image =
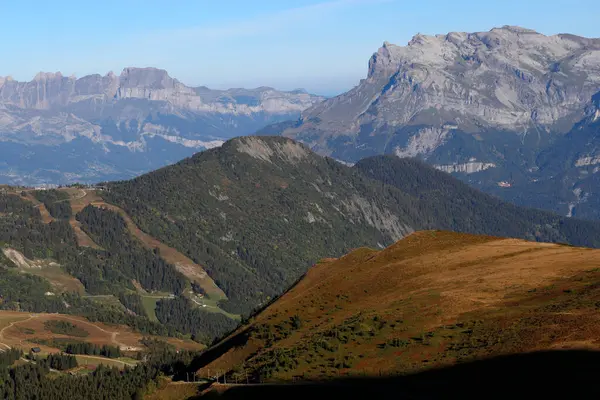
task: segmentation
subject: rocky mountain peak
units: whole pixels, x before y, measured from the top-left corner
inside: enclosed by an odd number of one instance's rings
[[[305,93],[281,91],[272,88],[215,90],[187,86],[172,77],[163,69],[128,67],[118,75],[112,72],[67,78],[60,73],[39,73],[33,80],[24,82],[14,81],[10,78],[0,78],[0,153],[0,182],[27,183],[70,182],[87,180],[118,179],[154,169],[203,149],[220,146],[227,138],[254,133],[269,124],[298,119],[302,111],[325,98]],[[29,154],[24,158],[14,158],[13,154]]]
[[[368,78],[381,74],[390,74],[398,68],[400,47],[392,44],[386,41],[383,45],[371,58],[369,62],[369,67]]]
[[[11,82],[15,80],[10,76],[2,77],[1,77],[0,75],[0,87],[1,87],[7,82]]]
[[[568,34],[546,35],[519,26],[503,26],[483,32],[453,32],[437,35],[416,34],[404,47],[385,42],[370,59],[368,76],[350,91],[315,105],[304,111],[298,123],[279,126],[281,134],[306,143],[313,151],[349,162],[355,162],[364,157],[376,154],[393,154],[403,157],[419,157],[444,170],[463,174],[486,173],[496,180],[484,183],[493,189],[511,187],[514,174],[502,175],[515,165],[522,169],[523,176],[536,173],[541,167],[533,162],[539,149],[572,131],[576,125],[587,126],[589,121],[597,124],[600,119],[600,50],[600,39],[586,38]]]
[[[151,67],[145,68],[141,68],[127,67],[129,68],[124,68],[120,76],[121,86],[127,88],[133,87],[140,88],[165,89],[171,89],[180,82],[170,77],[166,70]]]
[[[60,71],[55,73],[49,72],[38,72],[34,78],[34,81],[47,81],[51,80],[62,79],[63,77],[62,73]]]
[[[526,33],[539,34],[537,31],[530,29],[518,26],[505,25],[501,27],[492,28],[489,32],[493,32],[504,31],[511,32],[519,34],[522,33]]]
[[[306,110],[303,114],[303,120],[319,120],[322,129],[355,133],[366,123],[371,127],[431,124],[440,129],[447,124],[472,131],[484,128],[522,130],[536,123],[544,130],[553,130],[558,121],[574,121],[583,117],[583,107],[600,86],[600,39],[588,39],[571,35],[546,36],[529,29],[515,26],[504,26],[485,32],[452,32],[441,35],[416,34],[406,46],[398,46],[385,42],[370,59],[368,77],[356,88],[347,93]]]
[[[508,64],[513,66],[522,65],[522,69],[534,72],[546,73],[551,70],[552,64],[573,55],[575,51],[600,50],[600,39],[588,39],[570,35],[562,35],[546,36],[533,30],[516,26],[504,26],[485,32],[468,33],[464,32],[453,32],[443,35],[434,35],[417,34],[404,46],[396,46],[387,42],[372,56],[369,65],[369,76],[384,73],[392,74],[404,66],[417,64],[427,67],[442,67],[447,68],[463,61],[477,61],[477,66],[482,63],[491,68]]]

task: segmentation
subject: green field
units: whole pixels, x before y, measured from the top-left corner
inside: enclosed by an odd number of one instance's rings
[[[237,321],[241,320],[240,315],[230,313],[218,307],[219,299],[212,299],[208,297],[199,298],[196,296],[191,296],[190,300],[197,306],[208,312],[215,313],[220,313],[232,319]],[[207,307],[203,307],[204,304]]]
[[[141,297],[142,303],[147,314],[149,319],[152,321],[158,322],[155,311],[157,302],[164,297],[154,296],[141,295]]]
[[[103,364],[107,366],[114,366],[118,368],[123,368],[126,366],[134,366],[137,361],[128,358],[118,359],[113,359],[96,356],[80,355],[76,355],[79,366],[92,365],[98,365]]]

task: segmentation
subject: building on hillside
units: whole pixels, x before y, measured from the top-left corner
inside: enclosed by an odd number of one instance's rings
[[[40,353],[41,351],[42,350],[38,347],[32,347],[31,350],[32,353]]]

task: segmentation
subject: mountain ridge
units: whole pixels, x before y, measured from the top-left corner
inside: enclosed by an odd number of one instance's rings
[[[600,39],[564,34],[547,36],[525,28],[505,26],[484,32],[452,32],[441,35],[415,35],[405,47],[386,43],[371,57],[366,78],[348,92],[308,108],[298,120],[285,122],[263,128],[258,134],[280,134],[303,142],[316,152],[349,162],[380,154],[394,154],[399,157],[417,157],[441,170],[451,173],[479,189],[528,207],[540,207],[571,216],[576,215],[590,219],[600,219],[600,214],[591,207],[582,206],[584,197],[593,203],[600,195],[592,186],[586,183],[595,172],[582,166],[595,158],[594,150],[578,147],[582,130],[594,136],[598,128],[592,123],[600,118]],[[552,163],[554,167],[546,170],[545,153],[559,157],[583,152],[582,159],[557,158]],[[557,169],[570,177],[564,181],[556,178]]]
[[[457,32],[432,36],[417,34],[404,46],[397,46],[387,42],[370,58],[367,78],[347,93],[305,110],[302,115],[302,123],[318,117],[324,129],[333,128],[328,122],[347,123],[347,115],[337,119],[332,110],[335,105],[348,99],[355,104],[358,96],[362,101],[350,108],[350,120],[357,119],[359,124],[367,123],[379,116],[389,124],[418,124],[414,115],[438,104],[443,112],[461,111],[466,120],[458,122],[458,129],[478,130],[476,125],[515,128],[528,126],[532,119],[531,112],[536,111],[534,121],[541,126],[548,126],[567,116],[566,112],[581,113],[580,107],[599,91],[600,70],[592,70],[591,82],[578,82],[577,87],[565,87],[560,70],[553,72],[558,67],[557,62],[565,62],[567,67],[582,69],[583,63],[588,61],[595,69],[600,61],[600,40],[566,35],[545,36],[534,31],[505,27],[484,32],[469,33]],[[542,97],[531,99],[536,102],[527,106],[524,96],[537,92],[546,93],[548,98],[565,96],[564,104],[576,104],[572,111],[568,107],[554,115],[546,110]],[[505,92],[496,87],[497,94],[485,86],[481,75],[510,72],[513,76],[512,81],[504,79],[501,83],[507,85]],[[434,123],[440,129],[443,124],[457,122],[442,115],[440,120]],[[530,51],[522,61],[515,58],[519,51]],[[360,126],[352,123],[349,133],[357,134]],[[529,91],[523,83],[537,85]],[[463,108],[471,104],[474,114]],[[456,99],[443,97],[452,95],[456,89]],[[409,103],[408,95],[418,97]],[[501,119],[498,112],[502,110],[506,117]],[[395,108],[388,111],[385,106]],[[342,125],[341,134],[346,126]]]
[[[317,155],[305,145],[281,136],[247,136],[229,140],[221,147],[205,151],[178,163],[128,181],[108,183],[102,195],[107,202],[122,208],[143,231],[179,251],[204,268],[230,300],[222,305],[228,312],[245,314],[276,296],[321,258],[339,256],[352,248],[364,246],[383,248],[417,229],[450,229],[481,234],[490,234],[595,247],[600,245],[600,225],[593,222],[576,220],[537,210],[520,208],[474,190],[443,173],[418,162],[387,157],[374,157],[350,167],[330,158]]]
[[[231,137],[249,134],[270,123],[298,117],[303,109],[325,98],[297,90],[286,92],[263,86],[255,89],[212,90],[205,87],[190,87],[171,77],[166,70],[154,68],[139,68],[127,67],[118,76],[113,73],[88,75],[80,78],[66,77],[59,73],[38,73],[30,82],[20,82],[6,78],[0,79],[0,151],[0,182],[13,184],[68,183],[123,179],[178,161],[200,150],[218,146]]]
[[[224,90],[216,90],[203,86],[194,87],[186,85],[176,79],[171,77],[166,70],[152,67],[125,67],[120,74],[116,75],[111,71],[105,75],[95,74],[85,75],[79,78],[73,75],[68,77],[59,72],[38,72],[31,81],[18,81],[9,76],[0,78],[0,98],[3,103],[27,108],[44,109],[65,105],[67,99],[76,102],[83,100],[81,96],[92,96],[105,95],[110,98],[149,98],[153,100],[165,100],[166,96],[160,93],[145,92],[141,93],[127,89],[140,89],[157,90],[172,89],[190,96],[208,95],[212,93],[225,95],[238,92],[258,93],[263,96],[278,95],[284,100],[286,94],[307,95],[298,98],[298,103],[291,102],[267,105],[269,111],[285,113],[291,110],[300,111],[309,103],[311,97],[319,98],[319,96],[311,95],[303,89],[296,89],[288,91],[281,91],[269,86],[262,86],[255,88],[232,88]],[[36,102],[29,101],[19,89],[25,92],[35,89],[42,90],[42,96],[48,95],[48,88],[34,88],[28,87],[38,82],[50,85],[66,86],[70,91],[67,95],[80,96],[73,99],[65,98],[64,92],[51,99],[43,98]],[[217,110],[224,113],[248,113],[257,110],[243,103],[234,108],[223,107]],[[188,107],[197,111],[211,111],[215,110],[201,105],[206,103],[200,98],[195,103],[193,108],[191,104],[183,102],[174,104]],[[94,81],[95,87],[84,87],[90,81]]]
[[[350,376],[411,373],[481,358],[552,349],[597,349],[599,344],[588,341],[597,329],[594,304],[598,295],[595,284],[599,277],[597,269],[591,269],[599,255],[597,250],[495,237],[470,235],[444,231],[419,231],[382,250],[358,249],[340,258],[325,261],[315,266],[291,289],[218,345],[207,351],[198,361],[198,376],[205,376],[209,369],[222,371],[229,381],[248,377],[254,382],[275,382],[301,376],[306,380],[318,380],[340,375]],[[574,336],[571,329],[577,325],[580,317],[583,328]],[[576,316],[568,313],[574,306],[581,312]]]

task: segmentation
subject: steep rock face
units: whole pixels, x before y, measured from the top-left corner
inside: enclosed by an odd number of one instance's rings
[[[600,86],[600,39],[590,39],[569,35],[546,36],[524,28],[505,26],[488,32],[468,33],[456,32],[437,36],[416,35],[404,48],[386,42],[370,60],[368,76],[356,87],[347,93],[311,107],[302,114],[302,125],[285,131],[286,135],[307,141],[323,152],[339,153],[335,145],[330,145],[324,138],[333,140],[339,136],[348,136],[352,146],[369,145],[363,135],[381,136],[381,140],[390,142],[383,150],[403,149],[406,143],[392,143],[402,127],[425,125],[439,129],[442,136],[454,130],[471,133],[493,130],[507,130],[520,133],[539,130],[545,135],[549,132],[565,132],[574,123],[583,117],[584,106]],[[417,153],[427,157],[436,149],[424,148]],[[379,146],[373,146],[373,152],[380,152]],[[441,146],[445,140],[440,140],[434,148]],[[351,154],[347,154],[345,158],[354,159]]]
[[[164,70],[152,68],[125,68],[119,76],[111,72],[103,76],[96,74],[80,78],[66,77],[59,73],[39,73],[31,82],[18,82],[9,77],[0,78],[0,141],[5,143],[6,150],[23,152],[23,159],[7,158],[0,166],[0,180],[15,183],[67,182],[77,180],[122,179],[173,162],[196,151],[220,145],[226,138],[249,134],[271,123],[298,118],[301,111],[324,99],[301,91],[283,92],[267,87],[252,89],[211,90],[205,87],[189,87],[171,77]],[[100,170],[86,167],[49,169],[36,161],[47,157],[50,151],[56,156],[81,158],[100,166]],[[106,175],[98,170],[117,172]]]
[[[600,118],[600,93],[595,96],[591,107],[587,110],[588,116],[583,120],[570,132],[556,141],[553,145],[541,152],[538,158],[540,169],[545,172],[536,183],[548,188],[546,196],[556,199],[557,203],[555,209],[561,213],[582,218],[595,219],[600,219]]]

